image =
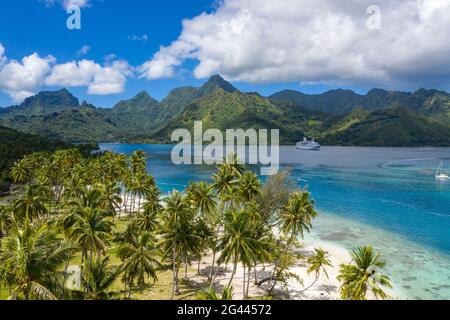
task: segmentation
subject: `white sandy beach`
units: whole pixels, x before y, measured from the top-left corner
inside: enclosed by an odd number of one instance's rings
[[[345,248],[330,241],[324,241],[316,239],[312,237],[307,237],[300,251],[304,257],[311,256],[316,248],[322,248],[328,252],[332,267],[327,267],[328,278],[322,273],[314,285],[310,287],[315,281],[315,273],[309,274],[307,271],[308,267],[304,261],[298,261],[294,267],[289,270],[299,276],[303,283],[299,283],[296,279],[291,279],[288,284],[288,288],[277,287],[277,293],[286,298],[297,300],[335,300],[340,299],[340,283],[337,279],[339,272],[340,265],[350,263],[351,259],[349,251]],[[207,283],[213,256],[211,254],[204,256],[201,262],[202,276],[195,273],[188,274],[189,279],[194,282],[200,284]],[[234,296],[236,300],[243,299],[243,279],[244,271],[242,266],[238,265],[237,271],[232,284],[234,291]],[[222,290],[228,283],[232,273],[231,262],[227,267],[221,266],[220,271],[216,278],[215,286],[218,291]],[[270,276],[272,270],[272,266],[266,265],[258,265],[257,272],[258,282]],[[254,283],[253,270],[252,275],[249,292],[251,297],[263,296],[265,293],[263,289],[256,286]],[[126,216],[125,208],[131,208],[132,204],[130,196],[125,203],[125,198],[121,207],[121,216]],[[386,290],[391,297],[395,299],[398,297],[394,289]],[[134,208],[138,207],[139,199],[136,198]],[[140,199],[141,207],[145,203],[145,199]],[[180,278],[182,275],[182,270],[180,270]],[[193,267],[197,264],[194,262]]]

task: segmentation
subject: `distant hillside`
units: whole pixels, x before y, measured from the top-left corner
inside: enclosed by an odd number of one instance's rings
[[[70,142],[105,142],[128,141],[141,141],[143,136],[147,138],[168,125],[170,121],[181,114],[190,103],[218,89],[228,92],[237,92],[236,88],[218,76],[214,76],[200,88],[189,87],[174,89],[163,101],[159,102],[151,97],[145,90],[129,100],[120,101],[111,109],[98,108],[85,102],[80,105],[78,101],[70,92],[65,89],[53,92],[42,92],[25,100],[21,105],[0,109],[0,125],[13,128],[28,133],[46,136],[51,139],[60,139]]]
[[[387,147],[402,146],[450,146],[450,127],[443,124],[414,111],[401,107],[397,107],[370,112],[359,110],[347,115],[336,121],[328,131],[325,136],[320,139],[323,144],[328,145],[359,146],[383,146]]]
[[[109,110],[99,108],[83,103],[80,107],[61,111],[45,115],[33,116],[16,116],[12,118],[0,120],[0,125],[10,127],[21,131],[46,137],[50,139],[58,140],[62,140],[73,143],[82,143],[106,141],[113,141],[120,132],[120,129],[112,119]]]
[[[286,90],[276,93],[269,97],[273,101],[290,101],[304,108],[314,110],[318,110],[329,113],[338,114],[344,114],[352,111],[356,109],[362,109],[370,111],[381,109],[397,107],[403,107],[435,117],[450,123],[450,94],[435,90],[429,90],[421,89],[413,93],[394,91],[388,91],[380,89],[373,89],[365,95],[360,95],[348,90],[334,90],[321,94],[313,95],[309,95],[293,90]]]
[[[41,92],[34,96],[28,98],[20,105],[7,108],[0,108],[0,118],[8,118],[16,116],[31,116],[44,115],[69,109],[79,107],[79,100],[75,97],[66,89],[52,92],[48,91]]]
[[[178,128],[185,128],[192,130],[195,121],[202,121],[204,130],[211,128],[216,128],[224,131],[229,128],[253,129],[280,129],[280,134],[281,142],[287,144],[291,144],[297,141],[305,135],[305,128],[312,130],[314,126],[309,123],[315,119],[313,114],[294,105],[290,104],[274,104],[269,100],[255,93],[246,94],[238,91],[228,92],[220,88],[203,97],[196,100],[186,108],[182,114],[173,120],[163,129],[151,137],[156,141],[165,142],[169,142],[172,131]]]
[[[313,137],[326,144],[383,145],[418,145],[422,143],[436,145],[449,145],[447,130],[450,126],[450,94],[441,91],[421,89],[413,93],[373,89],[364,96],[349,90],[334,90],[322,94],[310,95],[291,90],[281,91],[267,98],[255,93],[243,93],[216,74],[200,87],[185,87],[172,90],[164,100],[158,101],[144,91],[129,99],[121,101],[110,109],[97,108],[85,102],[81,104],[67,89],[51,92],[42,92],[25,100],[21,105],[0,109],[0,125],[32,134],[42,135],[48,138],[70,142],[170,142],[171,131],[177,128],[192,128],[194,121],[203,120],[205,128],[218,128],[223,130],[229,128],[275,128],[280,129],[282,144],[293,144],[304,136]],[[430,138],[419,138],[422,133]]]
[[[34,135],[24,133],[11,129],[0,126],[0,195],[8,190],[9,170],[13,163],[24,156],[31,153],[44,151],[48,152],[52,152],[59,149],[73,148],[74,146],[65,142],[51,140]],[[86,154],[95,147],[91,146],[80,146],[81,150]]]

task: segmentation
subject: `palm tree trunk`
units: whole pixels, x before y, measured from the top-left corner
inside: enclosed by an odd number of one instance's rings
[[[178,295],[180,294],[179,287],[179,272],[181,264],[181,261],[177,261],[176,266],[177,266],[176,269],[176,288],[175,292],[177,296]]]
[[[243,299],[246,299],[246,267],[244,263],[243,266]]]
[[[253,267],[254,275],[254,284],[256,285],[258,283],[257,272],[257,265],[255,260],[254,265],[254,269]]]
[[[211,280],[211,285],[212,287],[212,283],[214,272],[214,268],[216,256],[216,251],[214,248],[213,253],[213,257],[212,262],[211,269],[209,277]]]
[[[234,278],[237,268],[237,257],[235,257],[233,271],[230,279],[228,284],[228,288],[230,288]]]
[[[142,212],[141,211],[141,195],[139,192],[138,197],[138,213]]]
[[[200,269],[201,263],[201,254],[199,254],[198,259],[198,263],[197,274],[200,275],[201,275]]]
[[[173,249],[172,264],[173,262],[173,282],[172,289],[171,300],[175,299],[174,298],[175,293],[177,284],[175,283],[177,282],[176,275],[176,242],[174,242]]]
[[[188,262],[187,255],[185,255],[185,260],[184,258],[185,262],[184,260],[185,266],[185,277],[184,277],[186,281],[188,278],[187,274],[188,272]]]
[[[128,298],[131,299],[132,287],[132,282],[130,277],[129,281],[129,285]]]
[[[318,280],[320,275],[319,273],[316,273],[316,275],[315,279],[312,284],[307,287],[301,291],[299,292],[301,293],[305,292],[314,286]]]
[[[249,291],[251,276],[251,268],[249,265],[248,274],[247,284],[246,295],[247,300],[249,297]]]
[[[140,284],[141,291],[145,290],[144,289],[145,283],[145,271],[143,265],[141,265]]]
[[[125,191],[124,196],[124,205],[125,213],[127,213],[128,197],[128,192]]]
[[[92,248],[90,251],[90,255],[88,265],[87,282],[87,292],[90,292],[91,287],[90,286],[91,275],[92,259]]]
[[[291,245],[295,237],[293,234],[290,239],[286,245],[286,249],[285,251],[280,257],[274,267],[271,277],[273,279],[275,275],[279,265],[284,255],[286,255],[290,250]],[[279,280],[275,279],[274,280],[273,284],[268,294],[271,295],[273,292],[278,281]]]
[[[85,254],[85,250],[83,247],[82,251],[81,262],[80,269],[80,273],[79,277],[80,285],[81,285],[84,269]]]
[[[214,269],[215,262],[216,256],[216,246],[214,246],[213,253],[213,260],[212,262],[210,276],[209,276],[211,280],[213,279]],[[220,229],[220,225],[218,225],[216,232],[215,239],[217,240],[219,237]],[[212,286],[212,281],[211,283],[211,288]]]

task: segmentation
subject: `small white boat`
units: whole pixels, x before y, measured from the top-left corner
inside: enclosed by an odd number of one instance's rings
[[[437,180],[449,180],[450,178],[448,173],[443,170],[443,162],[442,160],[437,171],[436,172],[436,176],[435,176]]]
[[[321,146],[319,143],[315,142],[314,138],[310,141],[308,141],[306,137],[305,137],[303,141],[296,144],[297,149],[301,150],[318,151],[320,150]]]

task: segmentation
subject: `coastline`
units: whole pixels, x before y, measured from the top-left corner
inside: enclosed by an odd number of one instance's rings
[[[316,248],[321,248],[328,252],[330,256],[330,260],[333,267],[327,269],[329,279],[322,275],[317,282],[316,286],[312,288],[311,293],[307,295],[308,298],[317,299],[326,296],[326,292],[328,289],[330,298],[336,300],[340,299],[339,289],[341,284],[337,279],[341,264],[346,264],[350,263],[352,259],[351,257],[350,250],[343,246],[329,241],[325,241],[311,237],[307,240],[305,240],[305,244],[304,251],[311,252]],[[399,300],[407,299],[398,288],[395,282],[391,280],[393,288],[389,289],[385,288],[385,292],[389,295],[391,299],[401,299]],[[304,268],[294,268],[293,271],[300,275],[304,279],[311,282],[314,281],[314,275],[308,275]],[[291,290],[296,291],[300,290],[298,284],[293,283]],[[369,294],[369,300],[376,299]]]
[[[400,235],[348,218],[344,218],[332,213],[322,212],[314,223],[310,234],[305,235],[305,244],[322,247],[331,253],[338,261],[350,257],[348,251],[359,245],[370,245],[376,250],[380,252],[386,264],[384,271],[390,278],[393,288],[387,292],[398,299],[433,300],[450,298],[450,286],[446,284],[450,278],[450,257],[432,248],[423,246]],[[341,253],[347,252],[347,257]]]
[[[314,273],[308,274],[306,265],[304,260],[299,260],[294,267],[288,270],[296,275],[302,280],[302,284],[295,279],[289,280],[286,288],[277,287],[277,290],[281,296],[289,296],[289,299],[296,300],[340,300],[340,288],[341,284],[337,279],[341,264],[347,264],[351,262],[350,248],[338,243],[332,241],[320,239],[321,235],[320,232],[314,232],[315,228],[313,223],[312,233],[305,235],[302,248],[297,250],[306,258],[314,253],[314,249],[321,248],[328,252],[332,266],[326,268],[328,278],[322,272],[317,280]],[[188,278],[199,285],[208,281],[206,275],[214,257],[211,252],[200,261],[200,265],[205,268],[202,274],[191,273]],[[230,265],[225,266],[221,266],[218,275],[215,280],[215,287],[219,291],[227,285],[232,273]],[[242,281],[244,273],[243,266],[239,264],[232,284],[235,294],[235,299],[243,299],[242,288],[243,288]],[[399,285],[391,278],[393,289],[384,289],[392,299],[409,299],[400,289]],[[274,266],[267,265],[258,265],[256,273],[259,280],[269,277]],[[264,296],[265,293],[263,289],[254,285],[252,280],[249,291],[252,296]],[[131,206],[132,202],[129,200],[122,204],[121,210]],[[324,217],[329,219],[329,214],[322,214],[321,212],[320,217]],[[368,300],[376,299],[369,292]],[[163,199],[167,196],[163,195],[160,202],[163,204]],[[135,204],[137,207],[138,201],[137,198]],[[198,262],[196,261],[193,266]]]

